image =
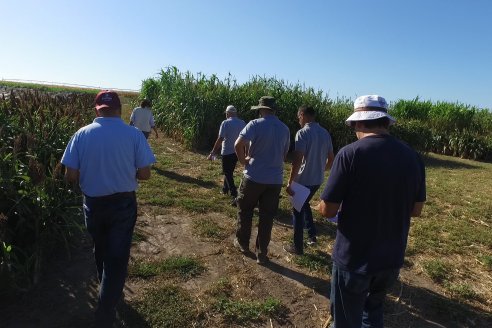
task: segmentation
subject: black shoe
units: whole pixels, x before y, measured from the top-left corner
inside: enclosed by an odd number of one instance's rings
[[[265,264],[269,263],[269,258],[265,255],[263,255],[257,254],[257,264],[261,265],[265,265]]]

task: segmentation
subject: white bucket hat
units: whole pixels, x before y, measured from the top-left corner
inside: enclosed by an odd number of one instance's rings
[[[385,99],[378,95],[365,95],[357,98],[354,102],[354,113],[346,120],[346,124],[349,125],[354,121],[358,121],[373,120],[378,119],[383,117],[387,117],[390,121],[390,125],[394,124],[396,121],[393,117],[388,114],[388,105]]]

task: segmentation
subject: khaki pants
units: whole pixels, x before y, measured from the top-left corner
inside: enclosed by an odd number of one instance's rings
[[[258,257],[266,257],[270,240],[274,217],[277,213],[279,202],[279,197],[282,185],[280,184],[263,184],[257,183],[243,177],[240,185],[237,199],[238,213],[237,227],[236,236],[239,242],[244,248],[248,249],[251,232],[254,209],[258,203],[259,215],[258,233],[256,240],[256,250],[258,253]]]

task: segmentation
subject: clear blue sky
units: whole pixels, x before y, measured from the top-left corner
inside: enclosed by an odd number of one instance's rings
[[[325,91],[333,98],[338,96],[352,98],[364,94],[379,94],[391,101],[419,96],[424,100],[461,102],[483,108],[492,108],[492,0],[271,0],[218,0],[132,1],[47,1],[2,0],[0,4],[0,78],[52,81],[114,88],[139,89],[143,79],[154,77],[163,67],[176,66],[182,71],[201,72],[208,75],[216,74],[223,79],[229,72],[241,83],[256,75],[273,76],[294,83],[298,82]]]

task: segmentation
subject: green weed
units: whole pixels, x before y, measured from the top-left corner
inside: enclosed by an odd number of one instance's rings
[[[187,291],[178,286],[168,285],[148,290],[144,294],[144,298],[136,303],[137,312],[153,327],[167,327],[171,328],[182,327],[191,327],[195,323],[199,321],[199,313],[195,304],[192,298]]]
[[[473,290],[469,284],[465,283],[461,283],[459,284],[446,284],[445,286],[452,296],[461,299],[466,299],[470,300],[475,299],[478,297],[477,293]]]
[[[173,256],[161,261],[137,261],[130,264],[129,269],[129,276],[133,277],[146,278],[162,275],[169,277],[176,277],[185,280],[192,278],[202,273],[206,269],[197,259],[180,256]]]
[[[227,232],[215,222],[208,219],[197,218],[193,220],[193,228],[196,234],[204,238],[214,239],[217,240],[221,240],[227,237]]]
[[[487,270],[491,271],[492,269],[492,256],[490,255],[482,255],[478,258],[481,264],[482,263],[485,267]]]
[[[226,319],[237,324],[242,324],[249,322],[256,321],[263,317],[274,317],[283,313],[287,309],[282,305],[281,301],[273,298],[269,298],[262,302],[254,301],[232,300],[224,298],[217,301],[216,308],[219,313],[223,314]]]
[[[440,283],[448,279],[451,270],[450,266],[442,262],[441,260],[437,259],[432,259],[434,260],[429,260],[423,263],[423,267],[426,274],[434,281],[438,283]]]
[[[305,253],[302,255],[294,257],[294,263],[302,267],[304,267],[312,271],[322,271],[326,273],[330,273],[331,271],[332,263],[330,255],[324,252],[317,250],[313,253]]]

